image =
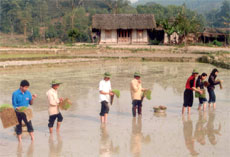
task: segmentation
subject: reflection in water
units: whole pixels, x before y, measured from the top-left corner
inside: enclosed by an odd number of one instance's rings
[[[209,114],[209,116],[207,124],[207,136],[209,140],[209,141],[212,145],[216,145],[217,144],[217,140],[216,139],[215,134],[220,135],[221,135],[220,133],[221,129],[221,125],[219,122],[219,126],[218,129],[215,129],[214,127],[215,113],[212,111],[210,111]]]
[[[35,143],[31,142],[28,148],[26,156],[29,157],[33,157],[34,149],[34,144]],[[23,155],[23,152],[22,143],[18,143],[17,152],[17,157],[22,157],[26,155]]]
[[[199,117],[197,122],[196,125],[195,133],[194,134],[196,141],[202,145],[205,145],[206,143],[205,139],[206,131],[205,124],[207,121],[206,113],[205,111],[202,115],[202,112],[199,112]]]
[[[100,153],[100,157],[109,157],[113,155],[111,154],[115,154],[119,153],[119,146],[113,146],[113,143],[110,137],[109,136],[107,129],[105,124],[102,124],[100,128],[101,132],[100,148],[99,153]]]
[[[141,155],[142,146],[142,142],[145,142],[143,143],[147,144],[151,142],[151,139],[149,135],[143,136],[142,129],[142,119],[141,117],[135,118],[137,117],[133,117],[132,122],[132,126],[131,143],[131,152],[132,152],[134,157],[140,157]]]
[[[185,144],[188,150],[190,151],[191,155],[198,155],[199,153],[195,151],[194,144],[195,141],[193,135],[193,124],[191,118],[190,120],[190,115],[188,115],[187,119],[187,121],[183,115],[182,119],[183,123],[183,128],[184,136]]]
[[[191,155],[197,155],[200,154],[196,152],[194,146],[195,139],[199,144],[204,145],[206,144],[206,139],[205,141],[206,134],[207,136],[209,141],[212,145],[216,145],[217,143],[216,136],[214,135],[222,135],[220,134],[221,128],[221,123],[216,130],[214,126],[215,116],[215,112],[213,111],[209,111],[208,114],[208,122],[206,112],[199,112],[199,116],[198,120],[196,124],[195,132],[194,133],[194,138],[193,135],[193,125],[189,115],[188,116],[186,121],[184,115],[182,118],[184,127],[183,132],[184,130],[184,137],[186,146],[189,151],[190,151]]]
[[[49,157],[54,157],[61,156],[62,148],[63,143],[61,137],[59,133],[57,133],[57,144],[55,144],[53,138],[53,134],[50,134],[49,141]]]

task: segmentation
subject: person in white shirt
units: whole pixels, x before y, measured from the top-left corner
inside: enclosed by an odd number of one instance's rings
[[[63,118],[59,110],[59,103],[63,101],[63,99],[62,98],[58,98],[58,96],[57,89],[58,89],[60,84],[62,84],[62,83],[56,80],[53,80],[51,84],[52,86],[52,88],[48,90],[46,94],[47,94],[49,105],[48,111],[49,115],[49,121],[48,125],[50,133],[54,132],[53,131],[53,126],[56,119],[57,119],[57,126],[56,131],[59,132],[61,124],[61,123],[63,120]]]
[[[101,104],[101,108],[100,117],[101,123],[107,123],[107,115],[109,112],[109,107],[108,103],[109,105],[110,96],[114,95],[111,90],[111,84],[110,80],[111,74],[107,72],[105,72],[104,75],[104,79],[100,81],[99,86],[99,93],[100,93],[99,97]]]

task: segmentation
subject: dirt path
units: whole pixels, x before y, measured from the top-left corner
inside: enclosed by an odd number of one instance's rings
[[[34,65],[49,64],[56,64],[71,63],[80,62],[95,61],[99,59],[92,59],[80,58],[76,58],[74,59],[51,59],[53,60],[49,59],[44,60],[30,61],[10,61],[0,62],[0,67],[7,68],[5,67],[20,66]]]

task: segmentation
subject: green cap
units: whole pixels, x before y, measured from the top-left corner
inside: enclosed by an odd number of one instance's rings
[[[134,75],[136,77],[141,77],[141,74],[139,72],[135,72]]]
[[[104,75],[104,77],[110,78],[111,76],[111,74],[109,72],[105,72]]]
[[[52,80],[51,85],[58,85],[63,83],[57,80]]]
[[[192,73],[193,74],[199,74],[198,70],[196,69],[194,69]]]

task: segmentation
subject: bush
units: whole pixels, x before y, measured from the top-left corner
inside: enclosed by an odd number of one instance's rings
[[[149,43],[151,45],[159,45],[160,43],[161,42],[155,39],[154,40],[150,40]]]
[[[216,40],[215,39],[212,43],[212,44],[220,47],[224,45],[220,42]]]
[[[81,31],[81,32],[77,29],[76,28],[68,31],[68,36],[71,40],[73,42],[88,42],[89,41],[89,37],[87,33]]]

